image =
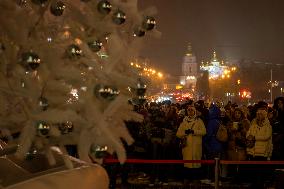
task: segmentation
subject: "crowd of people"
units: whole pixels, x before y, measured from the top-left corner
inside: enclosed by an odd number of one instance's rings
[[[211,160],[215,158],[219,158],[223,160],[261,160],[265,161],[274,160],[284,160],[284,97],[278,97],[271,108],[266,102],[261,101],[253,105],[239,105],[229,102],[225,105],[221,102],[217,102],[209,104],[201,100],[195,102],[190,100],[183,104],[170,103],[169,101],[162,103],[156,103],[152,102],[139,106],[134,106],[134,110],[144,116],[144,122],[140,123],[129,121],[126,124],[135,141],[133,145],[127,148],[128,158],[154,159]],[[214,170],[198,163],[185,163],[182,169],[177,165],[170,165],[154,164],[149,165],[145,171],[149,173],[151,184],[154,184],[156,180],[166,183],[170,173],[177,175],[187,181],[199,179],[205,176],[209,179],[214,179]],[[221,176],[225,178],[230,176],[236,179],[244,179],[244,176],[250,177],[254,177],[253,183],[259,188],[263,185],[264,177],[268,174],[267,170],[257,171],[252,167],[244,169],[242,166],[234,165],[230,166],[222,166]]]

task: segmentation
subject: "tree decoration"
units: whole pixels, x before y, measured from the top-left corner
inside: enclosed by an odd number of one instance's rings
[[[30,160],[34,159],[38,152],[38,151],[33,145],[27,153],[26,154],[25,160],[26,158],[26,160]]]
[[[48,136],[50,129],[50,127],[47,123],[43,121],[40,121],[36,123],[37,132],[38,136]]]
[[[38,5],[42,5],[46,3],[48,0],[32,0],[33,3]]]
[[[137,104],[144,104],[146,101],[146,96],[145,96],[147,88],[146,84],[143,83],[141,79],[138,79],[137,85],[136,92],[137,97],[135,98],[134,99],[134,103]]]
[[[63,13],[65,8],[66,8],[65,4],[61,1],[56,1],[52,3],[50,7],[50,12],[55,16],[61,16]]]
[[[39,100],[39,105],[42,111],[43,111],[47,110],[48,106],[49,106],[47,98],[43,97],[40,97]]]
[[[67,134],[73,131],[74,126],[72,122],[68,121],[67,121],[63,123],[59,123],[58,126],[58,128],[60,131],[62,135]]]
[[[92,145],[90,151],[91,156],[95,157],[97,159],[101,159],[107,156],[108,152],[107,153],[108,147],[106,146]]]
[[[67,50],[67,53],[69,57],[70,58],[72,59],[81,57],[82,53],[82,51],[79,46],[78,46],[74,44],[73,44],[69,46]]]
[[[72,171],[81,172],[73,169],[66,145],[78,147],[78,158],[83,161],[90,161],[91,145],[93,148],[92,153],[98,158],[104,157],[105,152],[115,153],[122,164],[126,159],[124,144],[131,145],[134,141],[124,124],[124,120],[143,121],[143,116],[133,111],[133,107],[126,102],[134,95],[129,94],[126,87],[134,83],[137,73],[129,66],[130,58],[139,54],[136,50],[137,42],[133,36],[136,25],[141,30],[148,32],[142,27],[141,11],[138,11],[137,1],[133,0],[23,0],[0,0],[0,18],[2,18],[0,33],[1,78],[0,83],[2,90],[0,97],[3,106],[0,111],[2,124],[10,130],[15,139],[11,144],[17,145],[15,157],[22,160],[28,154],[34,154],[33,145],[37,150],[36,157],[42,156],[48,160],[49,165],[31,175],[29,170],[19,172],[19,179],[8,178],[0,174],[1,185],[7,181],[13,180],[12,187],[20,181],[19,189],[27,177],[30,183],[33,179],[29,176],[49,175],[49,168],[63,168],[62,162]],[[134,96],[141,100],[145,99],[146,88],[142,83],[140,88],[135,86]],[[56,181],[44,183],[49,187],[59,188],[57,184],[65,184]],[[82,179],[72,179],[79,186]],[[88,168],[95,169],[99,167],[87,164]],[[93,175],[107,175],[89,171]],[[136,32],[137,37],[142,36],[143,32]],[[0,170],[6,171],[6,166],[1,166]],[[32,164],[30,168],[38,168],[36,164]],[[96,187],[106,189],[108,182],[105,178],[106,187]],[[64,161],[57,161],[59,157],[63,157]],[[141,18],[141,23],[137,24],[138,18]],[[81,165],[76,164],[76,168],[80,169]],[[24,6],[19,6],[18,2],[22,2]],[[82,162],[77,161],[72,158],[72,162]],[[60,152],[59,156],[53,151]],[[95,183],[102,184],[101,180]],[[123,23],[127,25],[121,27]]]
[[[133,36],[136,37],[141,37],[145,36],[146,33],[145,30],[140,27],[138,27],[134,29],[134,31]]]
[[[115,24],[120,25],[124,23],[126,19],[126,15],[123,11],[119,10],[117,10],[113,15],[112,19]]]
[[[29,69],[35,70],[40,66],[41,60],[37,54],[33,52],[26,52],[22,54],[22,60],[21,62],[26,69],[31,70]]]
[[[94,52],[97,52],[101,50],[102,46],[103,45],[101,41],[97,40],[95,40],[90,42],[89,41],[88,45],[90,49]]]
[[[107,86],[100,85],[96,85],[95,90],[94,88],[94,92],[96,96],[96,97],[100,98],[102,97],[104,99],[109,100],[113,100],[118,96],[120,92],[116,88]]]
[[[27,4],[27,0],[17,0],[17,4],[20,6],[23,6]]]
[[[156,21],[154,17],[148,16],[146,16],[142,23],[142,27],[146,30],[148,31],[154,29],[156,25]]]
[[[102,0],[98,3],[97,7],[98,11],[102,14],[105,15],[109,14],[112,8],[112,6],[109,1],[103,0]]]

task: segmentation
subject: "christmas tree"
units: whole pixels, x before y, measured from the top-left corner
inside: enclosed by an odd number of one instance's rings
[[[79,158],[85,161],[90,161],[90,155],[95,159],[102,157],[93,155],[101,151],[115,152],[120,161],[124,163],[126,156],[122,140],[129,144],[134,141],[123,124],[126,119],[141,120],[141,116],[133,111],[128,99],[137,98],[137,86],[141,86],[141,81],[129,65],[131,59],[136,56],[141,43],[145,34],[155,35],[159,33],[155,29],[154,9],[150,8],[142,12],[138,12],[136,0],[23,0],[0,0],[0,71],[0,99],[1,107],[0,112],[1,118],[0,127],[2,136],[8,138],[8,144],[17,144],[16,157],[22,159],[36,151],[45,155],[50,165],[56,164],[56,159],[51,149],[52,146],[57,146],[63,154],[64,163],[70,168],[74,167],[67,155],[65,145],[77,145]],[[11,136],[20,133],[19,139]]]

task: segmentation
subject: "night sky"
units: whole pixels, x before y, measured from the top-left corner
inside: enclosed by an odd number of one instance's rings
[[[162,70],[173,75],[179,75],[181,71],[181,63],[189,42],[192,43],[193,50],[196,55],[199,63],[202,60],[209,60],[214,49],[220,58],[230,61],[237,61],[242,59],[284,64],[284,0],[139,0],[139,9],[143,9],[151,6],[155,6],[159,12],[155,16],[157,20],[157,28],[162,34],[161,38],[159,39],[146,36],[145,42],[140,55],[145,58],[149,58],[153,65]],[[284,66],[280,68],[284,70]]]

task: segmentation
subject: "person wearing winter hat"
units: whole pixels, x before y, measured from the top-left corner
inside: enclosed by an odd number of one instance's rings
[[[256,118],[251,122],[251,126],[248,131],[247,133],[247,137],[246,137],[248,141],[247,148],[247,152],[249,160],[260,161],[262,161],[269,160],[272,154],[273,147],[272,140],[272,128],[268,119],[267,114],[267,107],[265,106],[258,106],[258,108],[256,112]],[[259,188],[260,189],[264,187],[264,183],[263,182],[268,173],[268,168],[263,166],[263,170],[259,171],[253,165],[252,169],[254,172],[250,174],[253,176],[253,184],[255,188]]]
[[[176,135],[179,138],[184,138],[185,143],[182,149],[182,153],[184,161],[185,160],[201,160],[202,154],[202,138],[206,133],[206,129],[202,120],[201,119],[196,117],[196,110],[194,106],[190,105],[187,108],[187,115],[183,120],[178,129]],[[186,163],[184,164],[185,170],[185,175],[186,179],[194,179],[198,170],[197,169],[201,167],[201,164],[197,163]]]

